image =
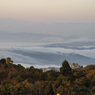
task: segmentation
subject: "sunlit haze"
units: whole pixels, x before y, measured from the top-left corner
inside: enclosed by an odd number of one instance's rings
[[[95,0],[0,0],[0,18],[2,19],[13,18],[17,19],[22,20],[33,22],[42,23],[40,22],[45,23],[49,23],[66,22],[95,22]]]

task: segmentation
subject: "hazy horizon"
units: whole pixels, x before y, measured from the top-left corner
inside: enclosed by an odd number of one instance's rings
[[[35,23],[35,22],[38,23],[62,23],[66,22],[64,23],[71,22],[85,22],[83,23],[95,22],[95,0],[58,0],[60,1],[56,0],[34,0],[36,1],[32,0],[22,0],[24,1],[18,0],[15,1],[11,0],[6,1],[4,0],[0,0],[0,17],[1,19],[12,18],[22,20],[29,21]]]
[[[0,32],[2,36],[2,33],[6,33],[4,34],[7,35],[7,32],[16,33],[24,32],[27,33],[45,34],[50,35],[59,35],[66,36],[79,37],[79,36],[84,39],[90,39],[94,38],[95,32],[95,0],[59,0],[61,1],[55,0],[51,0],[53,1],[47,0],[25,0],[21,1],[17,0],[16,1],[10,0],[6,1],[4,0],[0,0]]]
[[[13,19],[0,19],[0,33],[1,35],[5,33],[6,36],[8,32],[9,33],[28,33],[39,34],[39,35],[43,34],[47,35],[46,34],[49,36],[50,35],[65,36],[63,37],[71,36],[73,40],[73,36],[75,38],[80,37],[85,39],[88,38],[90,39],[91,37],[91,39],[94,38],[95,32],[95,23],[77,23],[79,22],[75,23],[50,23],[52,24],[44,23],[34,23],[26,21]]]

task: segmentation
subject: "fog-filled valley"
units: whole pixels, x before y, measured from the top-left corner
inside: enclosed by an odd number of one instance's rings
[[[61,64],[65,59],[69,61],[69,63],[73,63],[74,62],[79,64],[85,66],[89,64],[95,64],[95,40],[94,35],[95,27],[95,23],[54,23],[50,24],[38,23],[32,23],[18,20],[14,19],[0,19],[0,57],[2,58],[9,57],[13,60],[15,64],[22,64],[26,67],[33,65],[33,66],[38,68],[45,67],[51,67],[49,66],[60,67],[61,65]]]
[[[1,36],[0,34],[0,45],[1,43],[0,50],[0,57],[3,58],[9,57],[13,60],[15,64],[21,64],[26,67],[28,67],[32,65],[35,67],[39,68],[48,67],[60,67],[62,63],[65,59],[69,61],[69,63],[73,63],[74,62],[79,64],[83,66],[85,66],[89,64],[94,64],[95,62],[95,41],[86,41],[88,40],[82,41],[82,39],[80,38],[74,38],[72,41],[72,38],[65,37],[61,35],[62,36],[56,35],[39,34],[29,33],[8,33],[4,36],[3,32]],[[3,40],[3,44],[2,42]]]

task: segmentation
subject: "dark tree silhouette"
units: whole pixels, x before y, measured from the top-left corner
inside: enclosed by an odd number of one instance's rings
[[[62,74],[63,75],[67,76],[67,75],[71,74],[71,68],[68,62],[69,61],[64,60],[62,64],[62,68],[61,66],[60,71]]]

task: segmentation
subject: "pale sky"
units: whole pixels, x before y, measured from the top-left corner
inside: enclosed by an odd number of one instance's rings
[[[41,22],[47,23],[64,22],[95,22],[95,0],[0,0],[0,19],[14,18],[16,19],[28,21],[40,23]]]

